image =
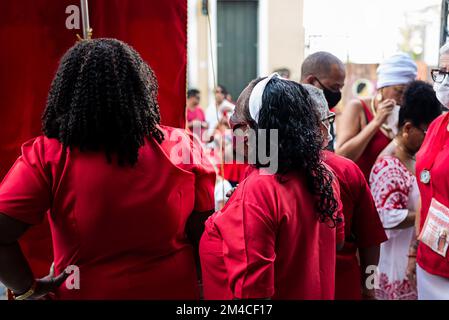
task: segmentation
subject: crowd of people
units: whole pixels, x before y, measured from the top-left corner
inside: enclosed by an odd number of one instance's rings
[[[224,85],[216,86],[214,104],[202,109],[200,91],[191,88],[187,93],[185,130],[161,125],[157,98],[158,84],[154,73],[135,50],[121,41],[110,39],[80,41],[64,55],[52,84],[42,120],[42,135],[24,143],[20,156],[0,186],[0,278],[15,299],[205,299],[209,300],[246,299],[382,300],[449,299],[449,186],[445,164],[449,157],[449,44],[441,48],[440,66],[431,72],[434,86],[418,79],[416,63],[403,52],[386,59],[378,68],[377,93],[370,99],[356,99],[339,109],[346,76],[345,64],[329,52],[317,52],[307,57],[302,64],[300,82],[290,80],[290,70],[283,69],[250,82],[234,103]],[[40,257],[53,267],[48,277],[37,276],[33,262],[23,251],[18,241],[26,232],[47,220],[51,230],[52,257]],[[276,132],[276,173],[269,172],[270,163],[249,160],[251,154],[271,154],[270,146],[258,142],[272,138],[271,132]],[[81,277],[80,285],[75,288],[65,285],[75,265]],[[179,150],[187,150],[186,161],[176,161]],[[244,149],[236,148],[236,138],[243,138]],[[255,133],[257,144],[251,144],[250,132]]]

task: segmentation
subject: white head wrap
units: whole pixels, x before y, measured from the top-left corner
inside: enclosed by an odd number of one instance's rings
[[[270,76],[263,80],[258,83],[257,84],[252,91],[250,95],[249,102],[249,111],[252,118],[258,123],[259,117],[259,113],[262,107],[262,97],[265,89],[268,84],[274,77],[278,77],[280,79],[284,79],[280,77],[278,73],[274,73],[270,75]]]
[[[401,85],[406,84],[416,79],[417,75],[417,65],[411,58],[408,54],[404,53],[398,53],[387,59],[378,67],[377,72],[378,81],[377,82],[377,88],[380,89],[384,87],[396,85]]]

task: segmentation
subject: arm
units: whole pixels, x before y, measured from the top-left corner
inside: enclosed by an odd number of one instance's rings
[[[367,280],[370,275],[367,271],[370,266],[377,266],[379,262],[380,252],[380,245],[375,245],[365,248],[359,248],[360,264],[361,271],[362,278],[361,276],[362,284],[362,294],[364,298],[371,300],[375,298],[375,288],[367,288]]]
[[[361,128],[360,120],[363,114],[363,108],[359,101],[353,101],[343,110],[337,131],[337,142],[336,153],[352,160],[357,161],[363,153],[368,144],[379,129],[381,125],[374,121],[372,121],[363,128]]]
[[[388,228],[384,228],[388,230],[405,229],[411,227],[415,225],[415,219],[417,212],[410,210],[408,210],[408,213],[404,220],[396,226],[394,227]]]
[[[26,224],[0,213],[0,280],[4,285],[17,294],[22,294],[32,287],[34,280],[33,274],[28,263],[25,258],[19,245],[18,240],[26,231],[30,226]]]
[[[378,111],[374,119],[363,128],[361,128],[360,121],[363,111],[360,101],[353,101],[343,110],[339,128],[337,128],[337,146],[336,153],[341,155],[354,161],[357,161],[363,153],[371,140],[391,113],[396,103],[394,100],[388,99],[378,105]]]
[[[13,291],[15,296],[23,295],[33,288],[35,292],[27,299],[39,299],[44,298],[48,294],[55,291],[68,278],[69,274],[64,272],[56,277],[48,276],[42,279],[35,280],[29,264],[24,256],[20,246],[17,240],[29,229],[29,225],[0,213],[0,281]]]

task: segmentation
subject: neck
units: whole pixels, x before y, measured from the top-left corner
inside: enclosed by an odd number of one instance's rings
[[[415,153],[411,152],[405,145],[403,142],[398,139],[397,138],[392,141],[394,142],[396,147],[396,151],[395,152],[399,159],[404,160],[404,161],[409,160],[415,161],[416,160]]]

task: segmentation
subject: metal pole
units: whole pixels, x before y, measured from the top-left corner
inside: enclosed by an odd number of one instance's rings
[[[441,47],[446,43],[448,35],[448,24],[447,26],[448,20],[448,0],[442,0],[441,12],[441,16],[440,35],[440,47]]]
[[[83,27],[83,38],[86,40],[91,38],[91,31],[89,19],[89,11],[88,0],[80,0],[81,2],[82,23]]]

